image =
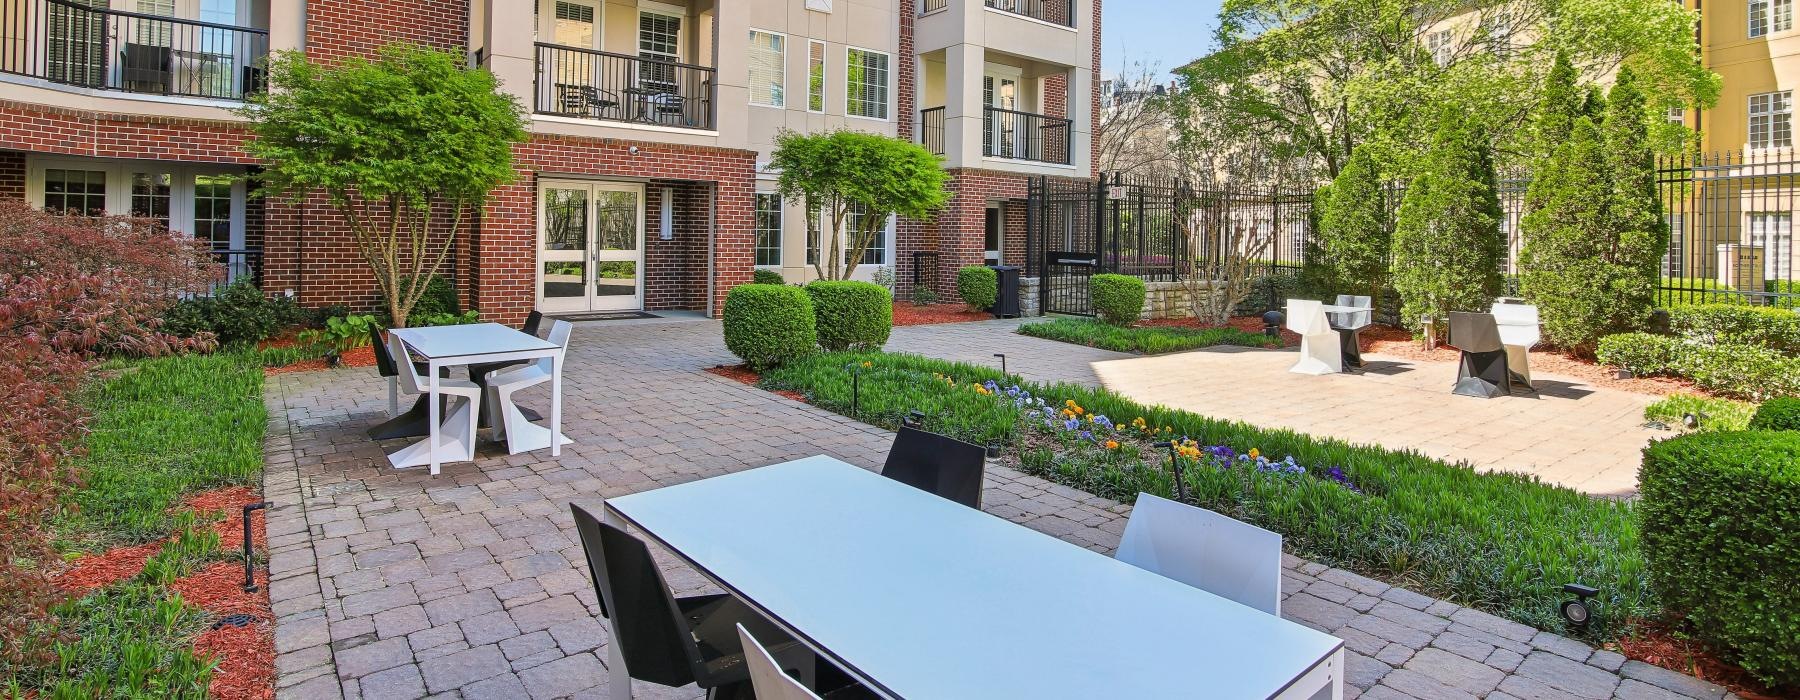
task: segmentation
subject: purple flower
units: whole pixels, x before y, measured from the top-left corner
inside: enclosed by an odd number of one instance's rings
[[[1333,466],[1326,470],[1325,477],[1333,481],[1338,483],[1347,489],[1355,493],[1362,493],[1361,489],[1353,484],[1341,467]]]
[[[1085,430],[1081,431],[1081,432],[1079,437],[1084,440],[1093,440],[1093,436],[1091,432]]]
[[[1080,419],[1070,418],[1064,422],[1064,428],[1069,431],[1080,430]]]
[[[1114,429],[1114,424],[1110,419],[1103,415],[1094,415],[1091,421],[1096,425],[1109,430]]]

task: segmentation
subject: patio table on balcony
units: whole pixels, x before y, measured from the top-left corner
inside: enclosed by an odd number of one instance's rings
[[[497,323],[479,323],[462,325],[393,329],[389,333],[399,338],[416,358],[428,364],[428,421],[430,432],[427,438],[430,474],[439,474],[442,459],[441,432],[440,370],[446,367],[553,358],[549,427],[552,435],[561,435],[562,397],[562,365],[556,358],[560,347],[543,339]],[[560,456],[561,440],[551,440],[550,447],[552,456]]]
[[[1335,638],[828,457],[813,457],[606,500],[603,517],[616,525],[632,525],[882,697],[945,700],[960,698],[1156,698],[1167,697],[1342,698],[1344,645]],[[612,645],[609,690],[612,698],[629,698],[630,680],[617,644]]]

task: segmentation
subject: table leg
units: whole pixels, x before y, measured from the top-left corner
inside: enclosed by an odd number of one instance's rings
[[[610,617],[605,621],[609,637],[608,644],[608,697],[612,700],[630,700],[632,696],[630,675],[626,667],[616,620]],[[624,521],[603,505],[601,518],[602,522],[615,527],[626,528]],[[554,436],[560,434],[553,431],[553,445],[559,442]],[[554,417],[558,411],[553,403],[552,413]]]
[[[1344,675],[1345,651],[1341,647],[1331,655],[1314,666],[1274,697],[1280,700],[1342,700],[1344,693]]]
[[[561,430],[563,381],[562,376],[562,357],[553,355],[552,362],[552,399],[550,420],[551,424],[550,439],[552,456],[560,456],[562,442],[561,438],[562,434]]]
[[[429,362],[429,389],[428,394],[430,398],[428,410],[429,428],[428,440],[429,472],[434,476],[439,474],[441,465],[440,434],[441,409],[439,400],[440,394],[439,365],[435,359]]]

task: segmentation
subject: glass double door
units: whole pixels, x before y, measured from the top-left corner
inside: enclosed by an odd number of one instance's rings
[[[549,312],[640,310],[643,305],[642,236],[644,213],[644,190],[639,184],[547,181],[539,189],[538,309]]]

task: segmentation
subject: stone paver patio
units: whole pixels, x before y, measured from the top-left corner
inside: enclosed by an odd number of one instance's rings
[[[508,457],[490,449],[478,462],[447,465],[440,476],[386,468],[382,449],[361,434],[385,409],[384,385],[369,368],[274,376],[266,389],[272,416],[267,448],[266,496],[278,505],[268,513],[280,698],[521,698],[596,697],[605,690],[606,639],[567,506],[814,454],[828,454],[871,469],[881,464],[890,433],[705,373],[704,367],[735,361],[723,348],[716,322],[661,324],[582,324],[576,333],[567,371],[566,432],[577,441],[555,460],[544,453]],[[1723,698],[1721,688],[1476,611],[1293,557],[1285,558],[1283,616],[1344,638],[1349,652],[1349,698]],[[1005,469],[993,468],[985,498],[989,512],[1103,553],[1116,545],[1129,507]],[[993,352],[1007,352],[1013,369],[1036,379],[1097,380],[1077,372],[1119,355],[984,330],[999,323],[897,329],[891,348],[988,363]],[[665,557],[667,577],[680,594],[708,589],[707,581]],[[636,697],[700,698],[699,690],[636,685]]]

